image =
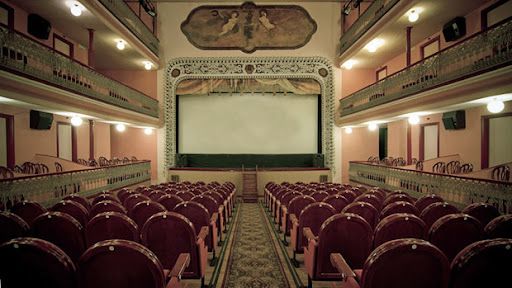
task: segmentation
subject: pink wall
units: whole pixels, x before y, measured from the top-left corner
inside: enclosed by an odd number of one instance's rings
[[[378,156],[378,131],[370,131],[365,127],[358,128],[353,128],[353,134],[346,134],[343,130],[342,139],[342,182],[348,182],[349,177],[348,175],[349,161],[365,161],[371,156]]]
[[[157,71],[153,70],[149,71],[125,70],[102,70],[99,72],[110,77],[149,96],[156,99],[157,97]]]
[[[84,121],[82,125],[77,127],[76,129],[77,137],[77,158],[85,159],[89,159],[90,145],[89,137],[90,137],[89,129],[90,129],[89,125],[89,121],[85,120]]]
[[[349,70],[343,69],[341,78],[342,80],[342,88],[341,90],[342,98],[347,96],[375,82],[376,78],[375,70],[371,69],[357,69]]]
[[[101,156],[111,160],[111,143],[110,124],[97,122],[94,125],[94,158],[97,159]]]
[[[402,157],[406,160],[407,154],[407,127],[408,123],[406,119],[398,121],[392,122],[387,124],[388,132],[388,156],[393,158]]]
[[[144,133],[144,129],[128,127],[124,132],[118,132],[113,125],[110,130],[111,136],[111,156],[119,158],[136,156],[138,160],[151,160],[151,165],[152,179],[157,179],[157,155],[156,130],[152,135],[147,135]]]

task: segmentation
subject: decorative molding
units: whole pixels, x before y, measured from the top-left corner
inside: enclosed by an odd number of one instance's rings
[[[171,59],[166,66],[165,75],[164,116],[165,132],[165,169],[176,167],[176,89],[180,82],[189,79],[245,79],[264,78],[268,79],[283,78],[302,78],[315,79],[321,86],[322,115],[322,154],[324,154],[324,165],[334,173],[335,162],[334,155],[335,150],[333,133],[335,109],[333,76],[332,63],[324,57],[248,57],[188,58]]]

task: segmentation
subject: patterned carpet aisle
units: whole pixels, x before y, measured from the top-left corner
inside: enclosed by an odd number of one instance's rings
[[[264,217],[258,203],[241,203],[239,207],[241,209],[234,237],[233,249],[229,259],[226,278],[223,287],[258,288],[268,287],[277,288],[281,287],[285,288],[290,287],[283,272],[277,253],[274,247],[271,243],[270,232],[266,226]]]

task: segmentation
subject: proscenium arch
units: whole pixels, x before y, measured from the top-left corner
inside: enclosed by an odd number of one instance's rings
[[[176,90],[181,81],[192,79],[255,79],[259,78],[272,79],[282,78],[313,79],[319,83],[321,90],[321,98],[322,104],[321,111],[322,117],[321,121],[322,133],[322,154],[324,154],[324,165],[331,169],[331,173],[334,173],[335,163],[334,155],[335,151],[334,142],[334,119],[335,111],[333,73],[331,61],[323,57],[199,57],[186,57],[169,60],[165,68],[164,115],[165,151],[165,169],[173,168],[176,164]]]

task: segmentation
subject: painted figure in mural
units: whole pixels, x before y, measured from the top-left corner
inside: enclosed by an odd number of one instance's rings
[[[218,34],[218,36],[222,36],[232,31],[238,23],[239,21],[239,12],[237,11],[232,11],[231,14],[230,18],[227,21],[222,27],[222,31]]]
[[[269,19],[267,17],[267,12],[265,9],[261,9],[259,13],[260,14],[259,21],[264,28],[268,31],[270,31],[276,27],[275,25],[271,23]]]

